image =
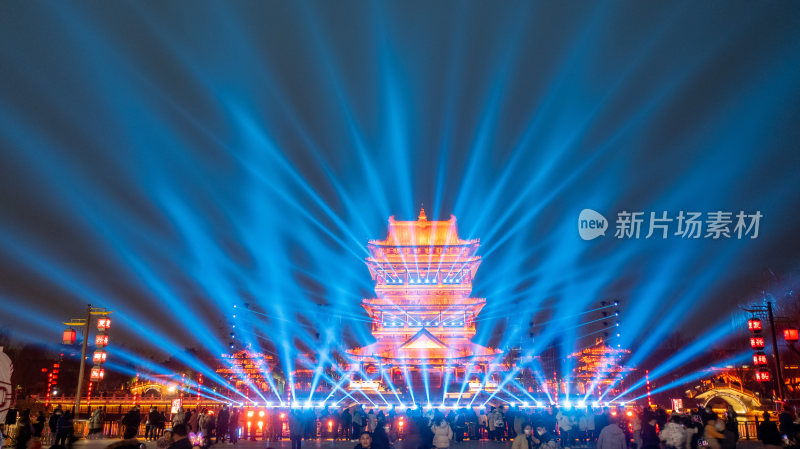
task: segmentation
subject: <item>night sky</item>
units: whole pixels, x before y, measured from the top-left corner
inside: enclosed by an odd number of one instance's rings
[[[528,336],[528,323],[568,317],[557,335],[546,325],[536,330],[572,350],[596,330],[595,315],[581,313],[614,298],[622,302],[619,344],[646,352],[677,328],[691,338],[727,325],[738,305],[761,300],[760,290],[787,292],[800,264],[800,4],[794,1],[546,2],[70,2],[4,1],[0,5],[0,320],[16,339],[57,343],[65,319],[80,316],[87,303],[115,309],[112,340],[134,348],[155,337],[165,353],[191,345],[223,352],[231,323],[238,322],[237,337],[289,355],[306,346],[322,351],[350,342],[364,344],[371,341],[360,299],[373,293],[364,260],[367,240],[385,238],[387,218],[415,219],[423,203],[430,219],[457,217],[462,238],[481,238],[483,262],[474,284],[474,295],[488,298],[475,341],[507,347]],[[665,212],[673,219],[682,211],[762,213],[758,238],[685,239],[675,235],[675,221],[668,237],[615,239],[616,217],[620,211]],[[589,207],[610,220],[606,235],[587,242],[578,237],[578,214]],[[233,306],[247,303],[253,310],[233,319]]]

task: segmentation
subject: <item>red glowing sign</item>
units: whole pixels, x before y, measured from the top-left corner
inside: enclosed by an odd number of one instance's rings
[[[75,330],[71,328],[67,328],[69,329],[64,330],[62,338],[62,343],[66,345],[71,345],[75,343],[77,334]]]
[[[93,381],[99,381],[103,380],[104,376],[104,369],[96,367],[93,367],[90,374],[90,380]]]
[[[105,331],[109,329],[110,327],[110,319],[108,318],[99,318],[97,322],[97,329],[100,331]]]
[[[760,319],[756,318],[752,318],[748,320],[748,328],[751,332],[756,333],[758,333],[762,331],[762,323]]]
[[[755,377],[758,382],[766,382],[770,381],[770,373],[767,371],[758,371],[755,373]]]
[[[767,365],[767,357],[765,353],[760,351],[753,355],[753,364],[757,366],[763,366]]]
[[[784,337],[787,342],[797,342],[798,340],[798,329],[793,329],[789,328],[791,329],[785,329],[784,332]]]
[[[760,350],[764,348],[765,346],[765,341],[763,337],[751,337],[750,340],[751,348],[753,349]]]
[[[106,351],[102,350],[98,350],[94,352],[93,357],[93,363],[96,364],[101,364],[105,362],[107,357],[107,355]]]
[[[100,334],[102,335],[97,335],[95,341],[95,346],[101,348],[106,347],[108,344],[108,335]]]

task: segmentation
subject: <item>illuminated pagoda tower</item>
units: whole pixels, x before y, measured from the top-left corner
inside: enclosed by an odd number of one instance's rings
[[[454,374],[453,381],[462,380],[466,368],[471,364],[483,364],[503,351],[471,343],[476,332],[475,319],[486,303],[486,299],[470,297],[473,279],[482,259],[477,254],[479,240],[463,240],[458,235],[455,216],[446,221],[429,221],[422,208],[416,221],[398,221],[390,216],[386,240],[369,240],[366,262],[375,285],[376,297],[363,299],[362,304],[372,320],[372,334],[377,339],[375,343],[349,351],[350,355],[367,366],[368,373],[378,367],[391,369],[393,381],[402,382],[401,368],[418,374],[422,368],[443,374],[447,368]],[[472,367],[474,371],[485,371],[484,365]]]

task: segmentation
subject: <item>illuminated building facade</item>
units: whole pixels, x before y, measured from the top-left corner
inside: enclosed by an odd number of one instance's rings
[[[223,366],[215,371],[227,380],[240,391],[245,393],[248,397],[256,395],[256,392],[251,390],[256,389],[263,394],[271,391],[267,376],[276,362],[273,356],[258,353],[246,349],[230,354],[223,354],[222,358],[227,359]],[[273,375],[274,382],[276,383],[276,387],[282,391],[282,381]]]
[[[401,383],[405,380],[401,372],[419,373],[423,369],[429,370],[431,375],[450,371],[452,381],[461,381],[470,364],[473,372],[486,372],[486,363],[502,351],[476,344],[471,341],[476,332],[476,318],[486,303],[486,299],[470,297],[473,279],[482,259],[477,254],[479,240],[464,240],[459,237],[454,215],[447,221],[429,221],[423,208],[416,221],[398,221],[390,216],[387,237],[383,240],[371,240],[368,244],[369,255],[366,262],[375,285],[376,297],[363,299],[362,304],[372,320],[371,331],[377,342],[349,351],[350,355],[367,366],[367,373],[379,367],[392,369],[392,382]]]
[[[609,386],[616,385],[619,390],[619,382],[625,373],[631,371],[622,362],[625,357],[631,353],[626,349],[612,348],[602,339],[596,339],[594,344],[569,356],[577,360],[576,362],[572,378],[576,384],[577,390],[580,394],[587,394],[587,389],[592,389],[590,395],[598,395],[606,390]],[[611,393],[619,392],[612,389]]]

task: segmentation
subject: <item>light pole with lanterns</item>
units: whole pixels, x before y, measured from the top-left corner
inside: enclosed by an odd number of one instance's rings
[[[753,356],[753,362],[756,367],[755,379],[759,382],[770,382],[772,379],[767,369],[767,359],[766,355],[763,351],[765,347],[765,339],[761,334],[763,327],[762,321],[758,316],[763,316],[768,319],[770,327],[774,361],[775,361],[776,387],[775,392],[777,397],[781,399],[785,398],[785,389],[779,350],[778,351],[775,323],[775,318],[773,314],[772,303],[767,300],[766,305],[753,306],[742,309],[752,314],[752,317],[747,321],[748,329],[751,332],[750,341],[751,348],[756,351]]]
[[[72,319],[62,324],[69,326],[63,333],[62,338],[62,343],[66,345],[70,345],[75,343],[77,334],[75,327],[81,327],[83,339],[79,368],[78,380],[75,399],[75,416],[78,417],[80,412],[80,404],[85,368],[85,362],[88,344],[89,331],[91,326],[92,316],[100,316],[97,320],[97,325],[98,333],[95,339],[95,346],[100,349],[95,352],[92,357],[93,365],[90,376],[90,381],[99,381],[103,379],[104,375],[104,370],[102,366],[107,357],[105,350],[101,349],[106,347],[108,343],[108,336],[107,332],[110,327],[110,319],[107,317],[113,312],[102,308],[94,308],[88,303],[86,318]]]

